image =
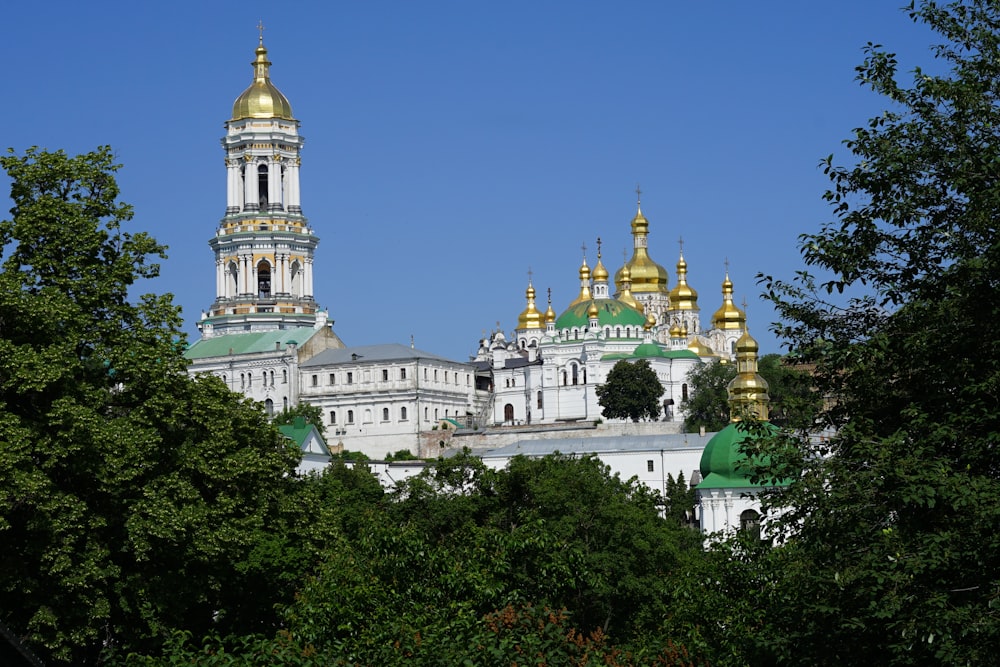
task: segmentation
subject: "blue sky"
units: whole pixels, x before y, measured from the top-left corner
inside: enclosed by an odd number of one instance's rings
[[[207,244],[225,209],[225,172],[220,141],[234,100],[250,82],[258,19],[264,22],[273,83],[289,98],[304,137],[301,204],[319,238],[315,292],[347,345],[400,342],[462,361],[475,352],[478,337],[498,324],[509,333],[523,307],[529,266],[542,303],[549,287],[558,313],[577,295],[582,243],[593,267],[597,236],[603,238],[605,263],[613,273],[628,247],[637,183],[651,228],[650,255],[670,270],[672,287],[681,235],[692,287],[698,291],[704,326],[721,303],[720,285],[727,256],[738,300],[748,300],[751,328],[765,352],[780,350],[768,327],[774,316],[753,280],[758,271],[788,277],[802,266],[796,239],[830,219],[819,160],[829,154],[850,161],[840,142],[884,107],[884,102],[854,80],[865,42],[878,42],[899,53],[905,71],[930,61],[930,36],[897,8],[903,0],[724,2],[619,1],[531,2],[287,2],[17,2],[4,9],[5,98],[2,145],[21,151],[32,145],[78,153],[109,143],[121,162],[122,199],[136,208],[132,229],[148,231],[171,248],[161,274],[145,291],[174,293],[193,341],[196,319],[214,298],[214,259]]]

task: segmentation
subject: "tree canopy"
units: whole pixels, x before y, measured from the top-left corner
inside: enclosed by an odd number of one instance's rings
[[[191,379],[186,371],[178,310],[168,296],[142,295],[132,302],[129,291],[139,279],[154,277],[165,249],[146,234],[124,232],[132,208],[119,202],[112,154],[108,147],[78,157],[32,149],[20,156],[10,151],[0,162],[11,177],[12,218],[0,222],[4,261],[0,277],[0,542],[0,618],[49,664],[94,664],[111,650],[157,645],[168,630],[179,628],[205,633],[242,585],[237,564],[245,559],[254,534],[270,522],[275,496],[297,463],[297,455],[266,421],[258,407],[240,399],[213,378]]]
[[[654,421],[659,418],[661,408],[660,401],[664,391],[662,384],[646,359],[633,362],[626,360],[618,361],[608,374],[605,383],[597,387],[596,391],[604,417],[611,419],[629,419],[635,422],[645,419]]]
[[[857,75],[862,83],[887,99],[887,110],[856,130],[846,144],[852,159],[842,167],[831,156],[822,163],[833,184],[827,194],[835,219],[801,241],[804,262],[822,278],[803,272],[792,282],[765,277],[764,284],[783,319],[780,330],[797,360],[814,366],[816,386],[831,400],[822,417],[837,432],[829,442],[803,441],[790,459],[801,473],[776,502],[783,510],[778,525],[785,562],[777,577],[778,602],[771,611],[769,643],[778,659],[788,663],[849,664],[868,662],[876,654],[882,664],[984,664],[1000,650],[1000,468],[997,464],[1000,424],[997,397],[1000,384],[1000,288],[1000,239],[997,234],[1000,199],[1000,5],[986,0],[966,0],[944,4],[927,1],[910,4],[909,15],[938,35],[934,69],[915,68],[907,81],[894,54],[870,43]]]

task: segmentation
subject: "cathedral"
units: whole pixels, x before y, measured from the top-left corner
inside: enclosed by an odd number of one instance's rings
[[[539,311],[536,291],[530,280],[525,293],[526,305],[509,340],[501,330],[481,341],[475,361],[480,370],[491,375],[492,423],[497,424],[547,424],[604,420],[595,390],[620,360],[648,360],[665,389],[662,399],[663,419],[668,422],[683,422],[681,405],[688,397],[687,375],[699,364],[711,360],[735,361],[737,342],[746,331],[746,314],[733,303],[733,286],[727,271],[722,284],[722,300],[707,329],[702,327],[697,292],[687,282],[687,266],[682,249],[676,266],[676,286],[669,288],[667,270],[652,259],[648,249],[649,223],[639,203],[631,224],[633,256],[616,271],[613,282],[602,257],[601,242],[598,238],[596,264],[591,270],[585,255],[579,270],[579,293],[558,316],[552,306],[550,289],[546,312]]]

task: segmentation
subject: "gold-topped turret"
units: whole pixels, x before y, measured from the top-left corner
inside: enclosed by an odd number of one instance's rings
[[[519,315],[517,328],[520,330],[533,329],[539,329],[543,328],[542,319],[542,315],[537,309],[535,303],[536,293],[529,276],[529,283],[525,293],[527,302],[527,308]]]
[[[586,247],[583,246],[584,256],[579,271],[579,276],[581,287],[580,293],[576,299],[569,304],[570,307],[582,302],[592,300],[590,285],[591,272],[586,260]]]
[[[634,243],[634,249],[632,257],[625,265],[629,267],[631,274],[631,292],[636,293],[651,293],[656,292],[667,293],[668,273],[666,269],[655,262],[647,255],[649,224],[641,210],[641,200],[637,200],[637,212],[631,222],[631,226]],[[615,284],[618,292],[622,291],[622,272],[620,268],[615,276]],[[642,193],[637,188],[637,195]]]
[[[644,305],[635,299],[631,292],[631,272],[627,264],[622,267],[620,272],[621,284],[618,300],[641,313],[645,314],[645,309]]]
[[[550,323],[554,323],[556,319],[556,314],[552,306],[551,289],[550,287],[548,290],[548,306],[544,316],[545,321],[547,325]]]
[[[714,328],[722,330],[736,330],[745,329],[746,325],[746,314],[733,304],[733,283],[731,282],[727,269],[722,286],[723,304],[713,315],[712,323]]]
[[[758,420],[766,421],[769,417],[769,406],[768,383],[758,374],[758,343],[749,333],[748,328],[737,341],[736,348],[737,375],[728,385],[731,421],[740,421],[746,414]]]
[[[683,255],[682,248],[676,265],[677,277],[677,284],[670,292],[670,308],[673,310],[698,310],[697,300],[698,296],[696,291],[687,284],[687,264]]]
[[[233,107],[232,120],[238,120],[248,118],[278,118],[288,120],[293,120],[291,105],[288,100],[271,82],[269,76],[269,68],[271,64],[267,57],[267,51],[263,43],[263,26],[259,24],[260,32],[259,44],[255,52],[255,60],[251,63],[254,69],[254,81],[235,101]]]

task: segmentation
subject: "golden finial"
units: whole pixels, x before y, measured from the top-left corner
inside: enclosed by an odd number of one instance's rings
[[[683,238],[681,235],[678,240],[680,250],[680,254],[683,255],[683,249],[684,243]]]
[[[730,264],[727,256],[724,260],[724,264],[726,273],[728,276],[729,266]]]
[[[529,265],[527,273],[529,281],[529,286],[532,282],[532,279],[533,273],[531,268]]]
[[[263,47],[263,43],[264,25],[262,21],[263,20],[259,20],[257,25],[259,33],[259,45]]]
[[[641,206],[641,189],[638,183],[637,184],[635,191],[637,195],[637,206]]]
[[[587,248],[585,242],[581,245],[581,249],[583,254],[584,260],[586,259],[586,252]]]

